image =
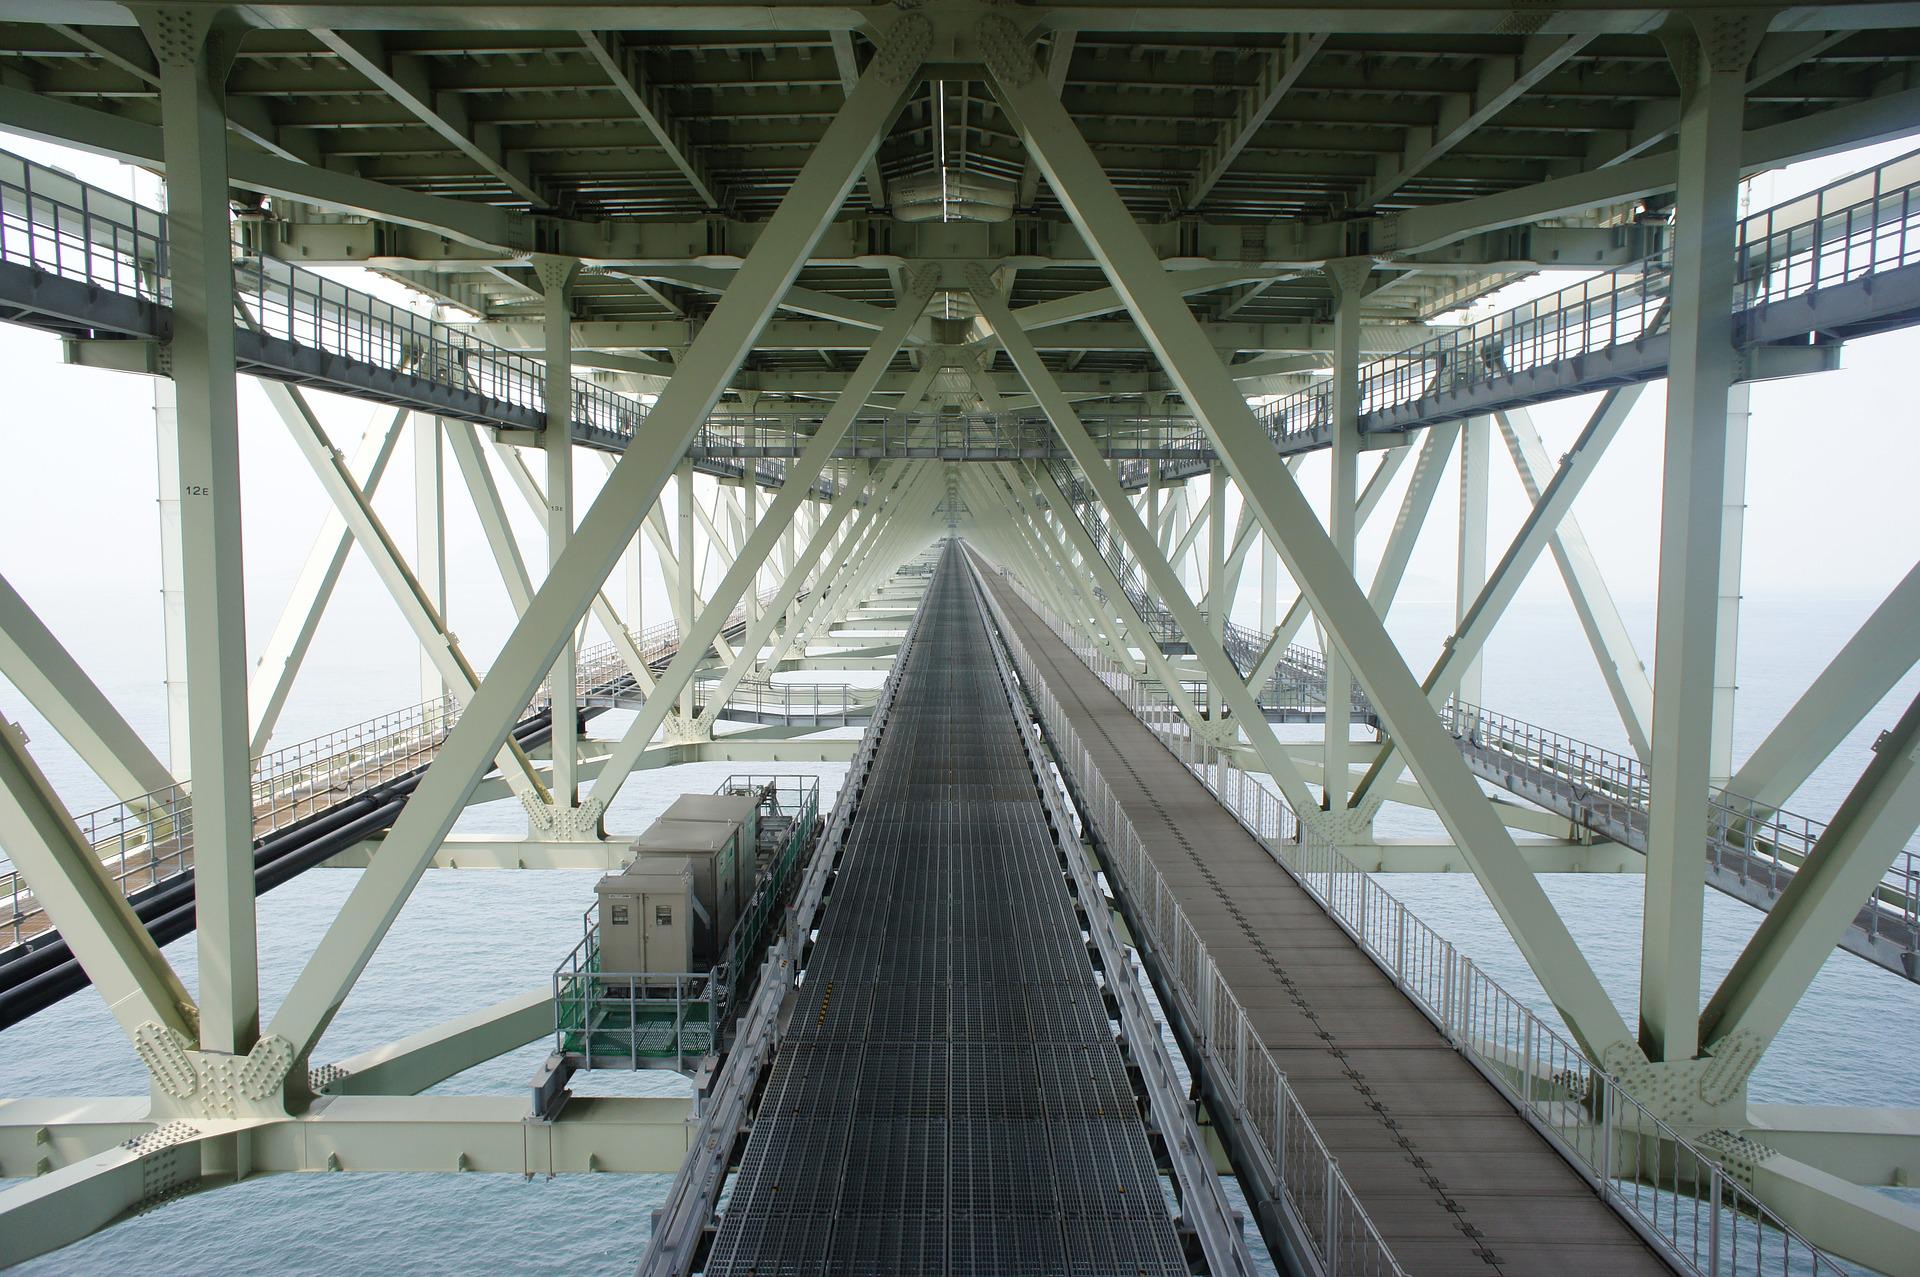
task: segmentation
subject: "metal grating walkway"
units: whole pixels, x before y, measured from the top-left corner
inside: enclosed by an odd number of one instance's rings
[[[1496,1277],[1539,1273],[1559,1277],[1654,1277],[1672,1270],[1463,1056],[1207,789],[996,575],[981,575],[1087,748],[1196,931],[1397,1260],[1418,1277]]]
[[[1167,1199],[1062,876],[1015,721],[995,668],[979,602],[955,551],[949,548],[929,595],[859,806],[785,1042],[778,1053],[705,1273],[789,1277],[811,1274],[1188,1274]]]

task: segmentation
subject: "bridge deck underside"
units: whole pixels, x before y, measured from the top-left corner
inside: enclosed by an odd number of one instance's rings
[[[951,556],[932,590],[863,793],[786,1040],[776,1059],[706,1274],[1187,1274],[1148,1140],[1062,877],[1032,774],[996,672],[977,597]]]
[[[1055,693],[1210,953],[1401,1265],[1425,1277],[1501,1273],[1628,1275],[1669,1271],[1637,1236],[1573,1171],[1262,848],[1012,592],[985,577]]]

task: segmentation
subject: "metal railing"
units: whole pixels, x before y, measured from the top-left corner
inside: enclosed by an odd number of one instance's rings
[[[166,255],[166,219],[163,213],[7,152],[0,152],[0,261],[24,266],[45,274],[147,302],[165,304],[169,298]]]
[[[1210,955],[1205,944],[1152,859],[1110,785],[1097,766],[990,592],[983,592],[998,616],[1000,631],[1062,766],[1070,773],[1082,803],[1105,843],[1106,864],[1127,899],[1137,930],[1144,931],[1173,987],[1170,991],[1209,1059],[1210,1073],[1236,1107],[1240,1125],[1291,1218],[1289,1233],[1311,1249],[1323,1273],[1396,1276],[1406,1273],[1391,1252]]]
[[[1708,1153],[1683,1138],[1644,1106],[1547,1020],[1520,1002],[1325,838],[1304,829],[1279,796],[1219,751],[1190,735],[1160,693],[1146,687],[1059,620],[1015,578],[1002,576],[1063,643],[1135,713],[1421,1010],[1581,1172],[1598,1193],[1685,1272],[1704,1277],[1842,1273],[1840,1265],[1785,1224]],[[1136,836],[1121,848],[1119,876],[1152,885],[1154,894],[1133,897],[1152,907],[1153,933],[1201,1017],[1207,1049],[1238,1069],[1257,1040],[1240,1035],[1237,1003],[1224,1010],[1198,1000],[1201,948],[1190,926],[1165,928],[1160,921],[1178,903],[1163,901],[1164,885]],[[1063,734],[1073,729],[1047,694]],[[1213,1027],[1217,1022],[1235,1027],[1224,1039]],[[1116,806],[1108,790],[1104,809]]]
[[[241,256],[235,261],[235,295],[262,335],[419,382],[475,393],[533,423],[545,414],[545,361],[486,341],[459,325],[435,320],[305,268],[262,256]],[[165,214],[14,154],[0,151],[0,260],[138,300],[163,305],[170,303]],[[646,405],[590,380],[574,378],[572,418],[575,429],[606,442],[625,443],[647,414]]]
[[[1046,417],[1033,413],[925,413],[869,412],[854,419],[834,452],[843,458],[942,457],[981,460],[1029,460],[1061,457],[1068,454]],[[1142,474],[1137,458],[1150,456],[1160,460],[1205,459],[1213,455],[1212,445],[1191,415],[1087,412],[1080,419],[1104,455],[1123,461],[1123,475]],[[817,411],[748,414],[720,411],[707,417],[688,452],[696,458],[785,458],[797,456],[809,444],[825,417]]]
[[[696,1062],[711,1053],[725,1015],[726,986],[717,971],[678,973],[627,973],[602,971],[593,907],[582,915],[583,936],[553,975],[556,1051],[581,1057],[582,1067],[669,1067],[685,1072],[690,1057]]]
[[[694,699],[697,714],[715,708],[751,722],[778,719],[788,723],[800,722],[815,726],[847,726],[857,717],[868,717],[878,696],[878,688],[861,689],[845,683],[776,682],[752,678],[742,679],[729,693],[723,706],[714,707],[709,698],[720,678],[717,673],[713,679],[696,682]]]
[[[731,1005],[739,1006],[743,988],[757,969],[753,961],[769,936],[768,928],[791,885],[794,871],[802,860],[819,824],[820,788],[817,776],[740,774],[729,776],[715,791],[720,794],[760,794],[759,820],[763,829],[775,818],[784,823],[787,833],[757,878],[754,893],[741,909],[720,967]]]
[[[1903,155],[1876,168],[1844,177],[1813,192],[1781,202],[1745,218],[1740,227],[1738,272],[1740,305],[1752,310],[1892,269],[1920,263],[1920,152]]]
[[[445,323],[376,297],[321,274],[275,259],[255,256],[235,261],[236,300],[245,307],[263,336],[388,371],[405,372],[435,384],[471,391],[497,403],[537,415],[545,411],[543,361],[487,343],[459,325]]]
[[[263,754],[254,761],[252,790],[256,840],[401,777],[431,762],[462,711],[458,698],[448,696],[383,715]],[[193,869],[193,826],[190,787],[183,782],[76,816],[75,820],[123,895],[130,898]],[[45,935],[53,927],[28,883],[12,867],[0,865],[0,953]],[[631,674],[615,645],[607,642],[580,652],[578,688],[583,703],[632,686]],[[670,623],[644,631],[635,641],[649,664],[663,664],[678,651],[680,631]],[[819,692],[819,709],[830,717],[837,706],[843,720],[859,709],[865,693],[850,689]],[[742,699],[772,710],[774,693],[743,683]],[[551,688],[543,683],[527,708],[534,714],[551,705]],[[730,615],[728,629],[736,633],[745,622],[745,603]],[[797,710],[810,703],[808,692],[796,691],[786,700]]]
[[[266,335],[402,376],[475,393],[530,420],[544,413],[544,363],[485,341],[456,325],[433,320],[290,263],[251,255],[239,261],[235,287]],[[1604,273],[1367,364],[1362,369],[1358,412],[1364,417],[1446,390],[1456,390],[1639,341],[1657,330],[1666,311],[1671,262],[1662,254]],[[1747,312],[1920,261],[1920,155],[1909,155],[1748,216],[1738,230],[1736,308]],[[164,215],[18,156],[0,152],[0,259],[128,297],[164,304],[168,298]],[[1065,454],[1043,417],[1032,414],[874,414],[856,420],[839,452],[849,456],[957,456],[988,459],[1056,458]],[[1084,419],[1105,454],[1121,461],[1124,482],[1142,479],[1148,460],[1212,457],[1211,443],[1189,416],[1108,413]],[[694,457],[757,457],[765,481],[777,484],[820,419],[809,415],[718,414],[702,427],[693,445]],[[1258,413],[1278,449],[1289,452],[1324,444],[1332,435],[1330,388],[1324,380],[1270,405]],[[576,430],[597,441],[623,446],[647,414],[645,405],[591,380],[575,378],[572,415]]]
[[[1596,833],[1644,853],[1648,845],[1651,781],[1639,759],[1474,705],[1449,701],[1441,717],[1476,773]],[[1768,806],[1722,787],[1708,792],[1707,875],[1715,885],[1767,904],[1778,898],[1811,853],[1826,828],[1825,822]],[[1920,852],[1902,849],[1854,922],[1872,938],[1887,937],[1910,949],[1920,929]]]
[[[1433,394],[1513,379],[1518,374],[1638,342],[1662,329],[1668,305],[1673,261],[1666,252],[1590,278],[1466,325],[1361,367],[1358,412],[1361,418],[1420,401]],[[1734,310],[1751,315],[1769,305],[1920,262],[1920,155],[1918,151],[1744,217],[1737,231]],[[1331,382],[1322,380],[1262,409],[1259,416],[1281,451],[1295,451],[1331,439]]]
[[[384,715],[264,754],[254,761],[250,788],[256,840],[403,776],[430,761],[459,715],[459,702],[448,696]],[[195,858],[191,792],[185,784],[177,784],[75,816],[76,823],[122,895],[132,898],[191,869]],[[26,942],[52,929],[41,905],[17,870],[0,871],[0,952]]]
[[[771,924],[819,823],[819,780],[811,775],[731,775],[713,792],[759,796],[758,822],[785,831],[725,943],[721,961],[707,972],[604,972],[594,905],[582,915],[582,936],[553,976],[556,1050],[579,1057],[583,1068],[667,1066],[684,1072],[690,1057],[697,1061],[720,1049],[728,1018],[758,969],[753,961],[768,937]],[[740,854],[757,855],[757,847],[746,847]]]

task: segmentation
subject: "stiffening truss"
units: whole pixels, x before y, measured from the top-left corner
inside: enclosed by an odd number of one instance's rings
[[[1900,583],[1759,749],[1736,768],[1728,667],[1737,601],[1747,379],[1779,367],[1766,354],[1737,354],[1733,298],[1753,249],[1733,216],[1742,172],[1908,131],[1920,116],[1901,6],[1849,6],[1891,31],[1834,30],[1820,6],[1728,15],[1704,5],[1557,9],[1508,39],[1485,10],[1434,16],[1458,42],[1418,122],[1379,118],[1354,70],[1368,38],[1433,39],[1402,11],[1325,32],[1287,5],[1229,15],[1262,31],[1199,145],[1149,119],[1117,134],[1127,97],[1107,65],[1128,40],[1175,82],[1215,17],[1146,7],[809,11],[828,31],[766,35],[767,66],[787,79],[798,121],[728,122],[739,78],[708,66],[700,32],[728,30],[728,5],[543,14],[514,84],[485,56],[482,32],[444,29],[442,10],[247,29],[235,12],[83,3],[67,22],[0,26],[0,124],[166,170],[169,326],[70,343],[75,362],[166,373],[158,416],[176,613],[174,756],[155,756],[12,586],[0,580],[0,670],[111,790],[146,845],[171,847],[199,950],[200,995],[190,998],[129,900],[134,840],[96,838],[47,783],[22,732],[0,719],[0,839],[38,928],[54,932],[154,1076],[149,1098],[0,1101],[0,1170],[36,1178],[0,1194],[0,1262],[40,1253],[105,1226],[168,1189],[293,1170],[672,1170],[687,1153],[687,1109],[668,1100],[603,1104],[528,1128],[524,1105],[418,1093],[543,1034],[552,1005],[542,992],[330,1066],[321,1040],[421,877],[430,867],[607,867],[620,855],[605,816],[635,770],[732,757],[847,759],[789,700],[774,722],[716,731],[744,692],[830,669],[885,670],[898,644],[901,566],[949,531],[1011,571],[1086,646],[1165,698],[1167,721],[1236,764],[1364,869],[1473,873],[1578,1044],[1681,1136],[1725,1151],[1727,1166],[1789,1224],[1828,1249],[1887,1271],[1908,1265],[1920,1215],[1870,1190],[1920,1168],[1913,1114],[1749,1104],[1745,1081],[1837,945],[1915,975],[1916,940],[1879,925],[1916,881],[1888,876],[1920,821],[1920,703],[1884,735],[1831,821],[1786,840],[1792,795],[1920,657],[1920,567]],[[238,501],[237,336],[260,328],[229,267],[229,194],[255,201],[238,224],[243,259],[370,266],[479,318],[472,331],[544,377],[511,419],[437,416],[385,399],[345,451],[284,370],[263,376],[268,400],[328,498],[329,512],[259,661],[245,659]],[[1572,508],[1653,371],[1608,386],[1567,454],[1552,459],[1520,399],[1482,413],[1441,408],[1404,432],[1363,429],[1369,370],[1415,367],[1443,394],[1449,313],[1519,273],[1632,267],[1670,246],[1675,265],[1647,334],[1668,343],[1659,623],[1650,665],[1637,653]],[[349,556],[371,564],[421,649],[422,705],[408,724],[408,797],[328,862],[366,867],[286,998],[259,1004],[254,874],[263,756]],[[1486,643],[1530,571],[1550,552],[1630,743],[1617,769],[1572,776],[1479,702]],[[1629,872],[1648,883],[1638,1023],[1632,1024],[1541,889],[1541,872]],[[1443,486],[1459,475],[1458,623],[1437,657],[1402,652],[1382,626]],[[489,661],[461,650],[448,612],[445,513],[465,489],[517,621]],[[1767,911],[1727,977],[1698,998],[1705,891],[1761,853],[1782,869],[1745,898]],[[1315,103],[1343,102],[1352,126],[1390,139],[1289,176],[1274,141],[1329,132]],[[595,195],[591,165],[532,104],[574,92],[605,100],[603,123],[576,122],[593,153],[627,156]],[[964,138],[942,176],[1005,219],[909,216],[923,163]],[[1573,139],[1555,93],[1576,72],[1610,79],[1631,107]],[[403,442],[412,442],[414,549],[374,511],[377,490]],[[514,797],[526,808],[526,838],[471,840],[450,833],[471,803]],[[1532,505],[1504,548],[1489,543],[1486,507],[1503,454]],[[1872,312],[1840,311],[1858,331],[1912,322],[1904,255],[1888,263]],[[1289,426],[1248,401],[1325,388],[1310,444],[1289,446]],[[1444,841],[1396,844],[1372,833],[1388,801],[1431,810]],[[345,162],[325,100],[368,94],[366,153]],[[577,427],[583,385],[631,414],[617,444]],[[1325,450],[1333,475],[1324,521],[1301,488],[1305,450]],[[1395,520],[1371,578],[1355,563],[1359,530],[1385,507]],[[1671,59],[1657,83],[1618,64],[1637,39]],[[601,452],[599,489],[576,510],[577,447]],[[702,119],[691,107],[689,60],[728,107]],[[467,6],[480,29],[530,24],[516,6]],[[1842,55],[1879,41],[1883,74],[1860,78]],[[637,711],[615,741],[590,736],[591,714]],[[669,616],[641,617],[642,579],[666,584]],[[277,104],[259,86],[276,59],[298,68]],[[536,517],[545,553],[521,545],[508,506]],[[1233,602],[1256,577],[1258,626],[1233,624]],[[956,129],[926,108],[967,84]],[[1141,171],[1136,145],[1184,157]],[[763,147],[780,163],[755,170],[740,153]]]

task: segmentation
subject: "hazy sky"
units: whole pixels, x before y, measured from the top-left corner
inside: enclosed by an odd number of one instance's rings
[[[56,340],[25,328],[0,324],[0,361],[8,388],[3,499],[0,503],[0,570],[106,684],[117,680],[99,666],[123,670],[149,688],[159,671],[157,523],[151,385],[145,378],[63,366]],[[1912,481],[1920,472],[1911,369],[1920,359],[1920,334],[1901,332],[1850,344],[1843,371],[1755,387],[1744,584],[1749,597],[1846,594],[1860,613],[1914,563],[1920,542]],[[248,612],[255,651],[270,629],[327,506],[323,495],[257,386],[241,378]],[[1575,507],[1614,590],[1624,600],[1645,600],[1654,593],[1664,396],[1658,383],[1649,388]],[[354,687],[310,679],[289,711],[289,721],[344,722],[385,709],[416,663],[406,632],[362,559],[353,557],[316,652],[319,665],[382,670],[363,704]],[[487,661],[512,622],[503,591],[449,459],[451,623],[471,654]],[[1452,598],[1457,482],[1450,473],[1402,594],[1406,609],[1442,612]],[[1890,146],[1801,166],[1763,182],[1755,207],[1901,153],[1906,147]],[[21,141],[0,143],[112,188],[152,194],[152,179],[110,162]],[[1498,440],[1493,452],[1492,560],[1497,558],[1528,507]],[[402,444],[376,502],[402,546],[412,546],[411,449]],[[315,395],[334,442],[349,454],[367,422],[391,414],[351,400]],[[1564,452],[1593,406],[1590,396],[1534,410],[1551,456]],[[1410,464],[1362,543],[1362,560],[1370,562],[1390,526]],[[537,527],[502,480],[532,564],[541,559]],[[598,487],[603,468],[584,451],[576,462],[582,511]],[[1529,603],[1547,599],[1560,588],[1550,560],[1544,558],[1526,590]],[[1326,485],[1325,463],[1315,457],[1302,467],[1302,483],[1318,502]],[[646,621],[666,619],[664,595],[650,570]],[[1433,654],[1424,646],[1409,662],[1422,672]],[[17,716],[21,700],[8,690],[4,710]]]

